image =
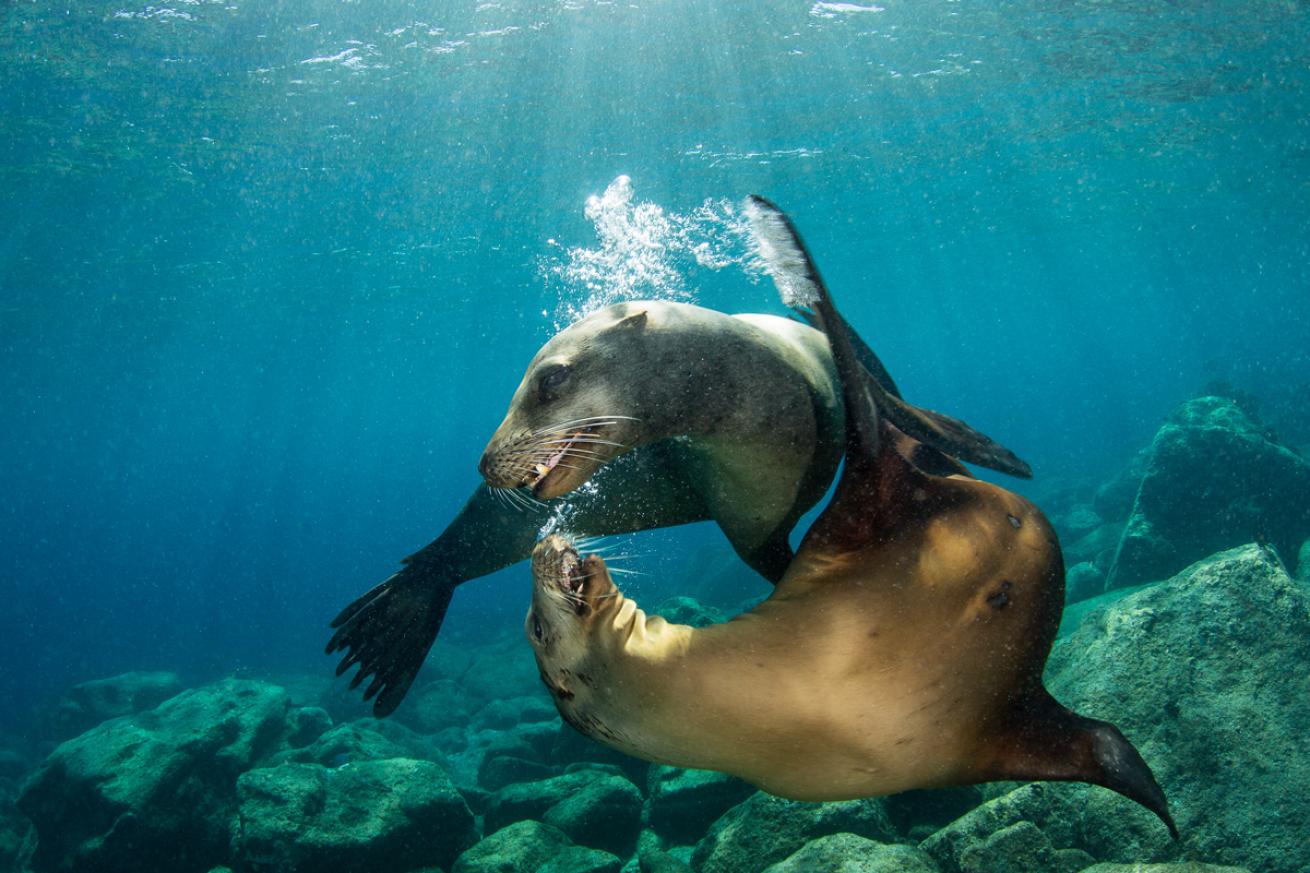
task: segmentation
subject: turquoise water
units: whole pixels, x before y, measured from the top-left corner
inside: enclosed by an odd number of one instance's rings
[[[6,609],[0,641],[0,693],[10,727],[73,683],[133,669],[172,669],[196,681],[234,673],[329,672],[321,651],[332,615],[439,532],[478,484],[477,460],[534,350],[574,313],[612,298],[671,297],[729,311],[784,311],[745,246],[737,202],[755,191],[782,205],[803,232],[839,302],[914,402],[954,413],[1007,443],[1035,467],[1030,493],[1116,472],[1176,405],[1216,378],[1256,395],[1290,442],[1310,443],[1302,407],[1310,360],[1310,13],[1302,2],[762,2],[176,2],[169,6],[95,2],[61,5],[11,0],[0,11],[0,567]],[[442,636],[471,640],[517,628],[528,599],[522,566],[460,589]],[[705,525],[638,538],[650,592],[672,591],[696,550],[727,556],[718,531]]]

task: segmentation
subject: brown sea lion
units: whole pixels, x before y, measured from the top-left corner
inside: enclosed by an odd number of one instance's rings
[[[479,489],[447,530],[429,546],[406,560],[406,567],[340,612],[327,651],[347,650],[337,675],[359,663],[352,687],[372,676],[364,697],[377,696],[374,713],[386,716],[400,703],[435,638],[456,585],[527,558],[548,514],[525,497],[550,501],[569,492],[569,529],[579,535],[608,535],[714,519],[744,561],[770,581],[778,581],[793,556],[788,537],[797,520],[824,495],[836,471],[843,448],[843,408],[827,343],[821,332],[793,320],[767,315],[728,315],[696,306],[660,300],[612,305],[581,320],[548,341],[534,357],[480,464],[489,488]],[[919,460],[930,470],[963,472],[955,457],[1024,477],[1031,472],[1013,453],[958,420],[905,403],[871,350],[860,345],[862,377],[875,385],[897,425],[938,450],[922,449]],[[596,476],[594,489],[576,490]]]
[[[724,624],[698,629],[648,617],[617,589],[602,558],[582,555],[561,537],[548,537],[533,551],[534,593],[526,627],[544,680],[562,716],[580,731],[629,754],[670,765],[725,771],[781,796],[805,800],[835,800],[997,780],[1075,780],[1106,786],[1148,807],[1176,834],[1163,793],[1140,755],[1114,725],[1079,716],[1054,701],[1040,678],[1063,606],[1063,562],[1055,534],[1037,507],[1005,489],[967,477],[927,474],[911,461],[915,443],[890,424],[862,374],[850,335],[796,236],[800,265],[784,266],[811,287],[805,292],[830,340],[846,403],[846,461],[834,497],[810,531],[772,595],[757,608]],[[764,213],[774,235],[794,232],[779,212]]]

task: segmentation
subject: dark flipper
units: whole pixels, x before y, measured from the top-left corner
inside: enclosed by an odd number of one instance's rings
[[[1179,838],[1179,832],[1168,808],[1166,796],[1138,751],[1113,724],[1080,716],[1062,706],[1043,690],[1039,690],[1025,703],[1020,705],[992,751],[995,757],[982,774],[983,778],[1002,780],[1033,780],[1082,781],[1108,788],[1138,803],[1157,815],[1175,840]]]
[[[905,402],[890,375],[876,354],[848,324],[848,338],[855,356],[866,371],[871,381],[876,384],[880,411],[897,428],[913,438],[950,456],[991,469],[1021,478],[1031,478],[1031,468],[1009,449],[958,419]],[[822,330],[817,313],[792,307],[811,326]]]
[[[363,693],[365,701],[377,696],[372,710],[377,717],[386,717],[394,711],[407,693],[436,637],[457,583],[436,572],[428,562],[414,561],[346,607],[330,624],[337,629],[326,648],[327,655],[342,650],[348,652],[335,671],[339,677],[357,664],[361,667],[348,687],[354,689],[372,675],[372,681]]]

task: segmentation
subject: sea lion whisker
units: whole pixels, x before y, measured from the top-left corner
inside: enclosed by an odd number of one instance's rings
[[[640,422],[640,419],[628,416],[616,415],[609,416],[593,416],[553,423],[549,425],[527,432],[533,436],[551,432],[560,432],[571,428],[598,427],[616,424],[622,421]]]
[[[516,489],[507,489],[500,489],[503,496],[505,497],[509,504],[519,511],[525,511],[528,507],[522,501]]]

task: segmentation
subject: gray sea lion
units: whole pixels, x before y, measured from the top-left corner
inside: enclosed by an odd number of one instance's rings
[[[827,342],[819,331],[793,320],[766,315],[728,315],[688,304],[645,301],[614,305],[590,315],[553,337],[534,357],[482,459],[481,468],[490,488],[479,490],[440,538],[405,561],[406,567],[341,611],[326,651],[348,650],[337,675],[359,664],[352,688],[371,676],[365,699],[378,695],[373,712],[386,716],[400,703],[435,638],[456,585],[529,557],[546,514],[535,506],[502,506],[528,492],[547,501],[569,492],[571,531],[602,536],[714,519],[744,561],[770,581],[778,581],[793,556],[788,537],[797,520],[818,501],[831,483],[843,451],[843,408]],[[1013,453],[958,420],[905,403],[871,350],[860,344],[861,377],[873,383],[899,426],[925,442],[917,460],[928,470],[964,472],[953,456],[1024,477],[1031,472]],[[595,476],[595,489],[576,490]]]
[[[829,336],[845,399],[846,461],[834,497],[810,531],[772,595],[757,608],[724,624],[698,629],[647,616],[616,587],[602,558],[582,555],[564,539],[551,535],[535,548],[533,603],[525,623],[542,675],[563,717],[583,733],[644,760],[732,773],[774,794],[801,800],[834,800],[996,780],[1075,780],[1106,786],[1148,807],[1177,835],[1163,793],[1137,751],[1113,725],[1080,716],[1059,705],[1042,686],[1041,674],[1063,610],[1063,562],[1055,534],[1037,507],[1009,491],[971,478],[928,474],[911,461],[916,445],[881,414],[882,403],[861,372],[855,347],[803,247],[781,213],[765,213],[774,236],[791,234],[798,264],[783,264],[797,282],[807,282],[818,322]]]

